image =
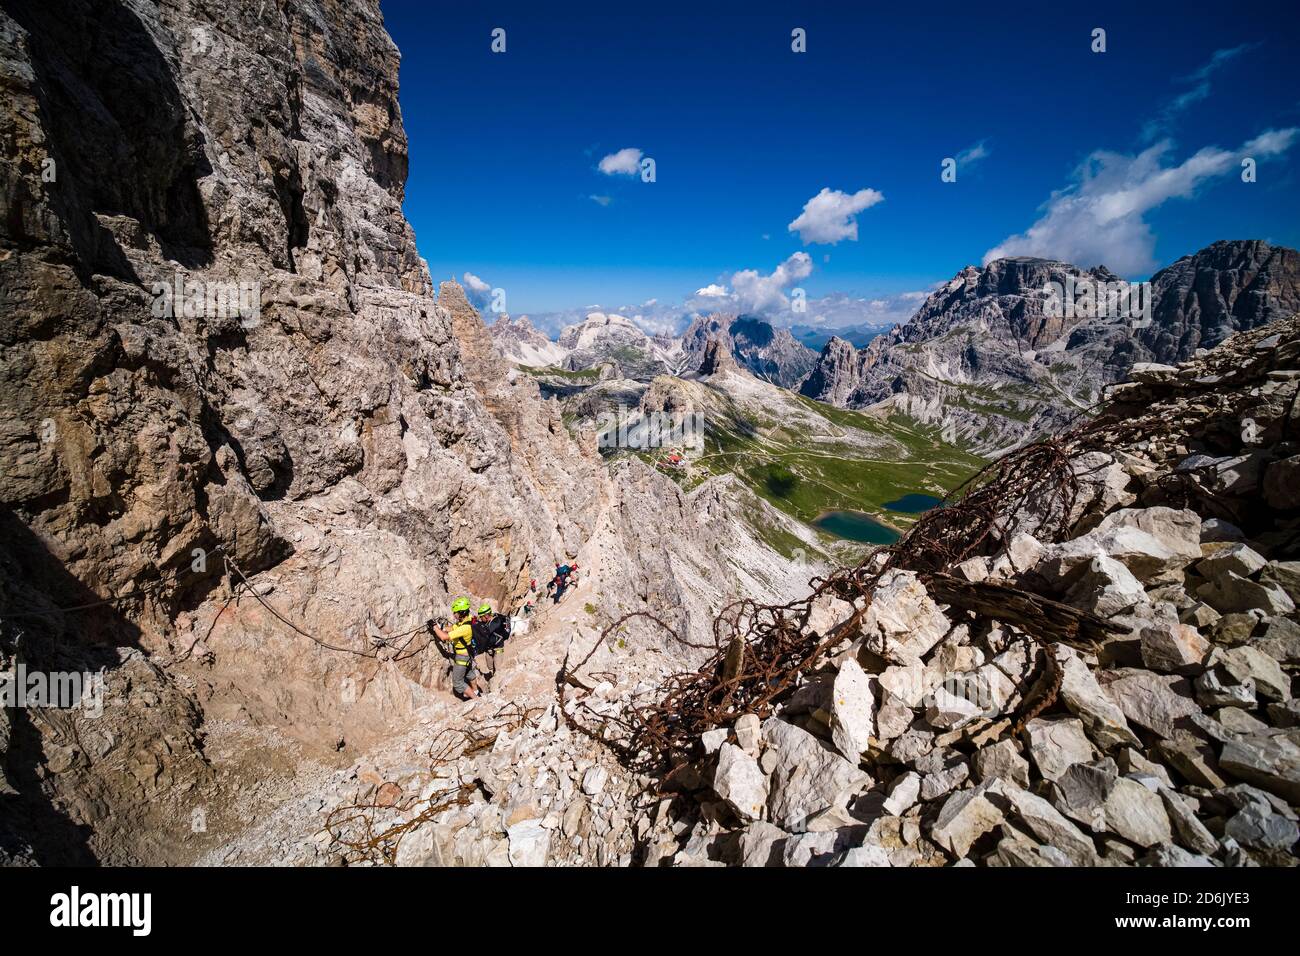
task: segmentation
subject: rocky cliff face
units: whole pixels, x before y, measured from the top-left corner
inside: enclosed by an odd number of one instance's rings
[[[968,267],[929,297],[912,319],[857,351],[841,340],[828,343],[802,389],[803,393],[844,407],[859,408],[882,403],[922,422],[933,424],[976,451],[988,454],[1057,429],[1097,401],[1103,386],[1119,380],[1136,361],[1185,361],[1198,348],[1215,346],[1232,331],[1251,328],[1293,313],[1300,298],[1299,253],[1260,242],[1220,242],[1161,271],[1150,282],[1150,311],[1140,309],[1143,299],[1101,308],[1105,288],[1119,281],[1103,267],[1085,271],[1064,263],[1024,258],[998,260],[983,268]],[[1096,291],[1091,313],[1077,291],[1071,303],[1080,307],[1071,315],[1060,294],[1070,289]]]
[[[312,631],[362,650],[370,639],[353,620],[361,594],[377,631],[404,632],[455,590],[512,598],[535,565],[582,538],[584,509],[561,499],[583,481],[582,454],[552,421],[499,416],[473,385],[451,311],[438,306],[400,209],[407,158],[396,98],[397,55],[373,3],[309,4],[227,10],[214,19],[183,4],[87,3],[56,11],[39,4],[10,4],[0,34],[7,71],[5,122],[4,335],[0,491],[6,514],[6,610],[7,641],[22,645],[29,666],[107,666],[110,679],[153,683],[164,700],[188,700],[168,674],[138,666],[137,654],[178,655],[203,639],[215,662],[198,678],[212,713],[237,712],[273,723],[307,723],[349,669],[308,657],[290,681],[249,682],[247,674],[287,668],[297,654],[270,619],[212,618],[232,575],[275,569],[266,587]],[[123,762],[159,766],[98,804],[73,801],[74,820],[173,794],[170,763],[200,758],[192,709],[175,725],[124,734],[99,754],[78,747],[44,789],[92,791]],[[39,727],[12,760],[29,768],[66,743],[72,727]],[[60,615],[52,609],[138,593],[87,611]],[[531,441],[537,431],[560,436],[548,445]],[[557,453],[569,460],[557,471],[546,466]]]
[[[707,377],[718,375],[738,367],[733,351],[729,348],[727,340],[721,337],[714,337],[709,340],[703,349],[699,369],[701,375]]]
[[[837,336],[832,336],[824,346],[815,365],[800,387],[802,393],[836,406],[848,407],[858,393],[863,377],[863,363],[856,348],[849,342]]]
[[[1234,332],[1252,329],[1300,311],[1300,252],[1256,240],[1239,242],[1221,241],[1176,262],[1152,276],[1154,305],[1152,324],[1138,332],[1136,344],[1120,343],[1111,365],[1149,361],[1168,364],[1189,360],[1198,348],[1214,348]]]

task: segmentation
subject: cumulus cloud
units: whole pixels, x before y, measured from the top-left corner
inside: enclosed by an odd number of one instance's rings
[[[1095,151],[1077,169],[1072,183],[1052,195],[1042,207],[1039,219],[1023,233],[1009,237],[984,254],[984,264],[998,258],[1022,255],[1058,259],[1086,267],[1104,264],[1120,275],[1148,274],[1155,264],[1154,250],[1156,238],[1143,216],[1172,198],[1189,198],[1203,183],[1239,170],[1242,158],[1269,159],[1287,151],[1300,133],[1298,128],[1266,131],[1234,151],[1211,146],[1202,148],[1179,164],[1165,163],[1172,147],[1168,140],[1155,144],[1134,156],[1108,151]]]
[[[844,239],[856,241],[858,237],[856,215],[884,200],[883,194],[875,189],[864,188],[852,195],[825,187],[805,204],[800,215],[788,225],[788,231],[799,235],[803,243],[827,243],[834,244]]]
[[[769,275],[763,276],[755,270],[744,270],[734,273],[731,279],[733,291],[741,311],[760,314],[789,308],[789,301],[783,291],[809,275],[813,270],[812,260],[806,253],[796,252],[783,262]]]
[[[695,295],[685,303],[687,308],[705,312],[730,310],[744,313],[769,314],[786,310],[791,305],[784,291],[812,273],[813,267],[811,258],[805,252],[796,252],[766,275],[752,269],[736,271],[729,278],[730,292],[725,284],[714,283],[696,291]]]
[[[491,297],[491,285],[480,277],[467,271],[463,275],[462,282],[467,298],[471,304],[480,309],[486,307]]]
[[[728,291],[726,287],[722,285],[714,283],[699,289],[694,293],[696,297],[712,298],[721,297],[728,295]]]
[[[639,170],[639,165],[643,154],[641,149],[629,147],[607,155],[600,160],[598,166],[599,171],[607,175],[635,175]]]

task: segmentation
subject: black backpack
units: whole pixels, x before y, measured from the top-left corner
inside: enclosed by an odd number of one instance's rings
[[[511,628],[510,618],[502,614],[494,614],[490,621],[477,620],[472,623],[472,653],[476,655],[490,652],[503,647],[510,636]]]

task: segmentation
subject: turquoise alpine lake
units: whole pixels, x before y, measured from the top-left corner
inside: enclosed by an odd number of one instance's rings
[[[917,493],[910,493],[887,503],[883,506],[891,510],[904,513],[915,514],[930,510],[942,504],[942,499],[932,495]]]
[[[865,513],[853,511],[830,511],[818,516],[813,523],[816,527],[838,538],[872,544],[890,544],[899,540],[900,534]]]

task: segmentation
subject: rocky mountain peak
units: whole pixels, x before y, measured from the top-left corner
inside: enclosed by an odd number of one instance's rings
[[[834,405],[843,405],[850,401],[861,380],[862,369],[858,351],[850,342],[833,335],[823,348],[814,367],[801,386],[802,392]]]
[[[1191,357],[1198,348],[1212,348],[1234,332],[1254,328],[1300,311],[1300,252],[1258,240],[1219,241],[1162,269],[1152,277],[1154,305],[1152,324],[1139,332],[1134,343],[1121,342],[1116,345],[1116,361],[1154,361],[1164,363],[1183,361]]]
[[[706,376],[716,375],[737,368],[737,363],[726,339],[720,336],[708,338],[703,354],[699,370],[701,375]]]
[[[758,377],[788,388],[795,388],[805,378],[816,362],[816,353],[794,338],[789,329],[775,326],[759,316],[716,313],[695,318],[682,335],[682,346],[691,367],[699,367],[710,339],[720,339],[730,349],[737,363]]]
[[[499,352],[507,359],[522,365],[542,367],[561,364],[565,356],[565,351],[534,326],[526,314],[515,318],[502,313],[488,329],[490,335]]]

